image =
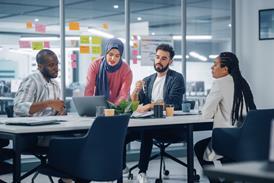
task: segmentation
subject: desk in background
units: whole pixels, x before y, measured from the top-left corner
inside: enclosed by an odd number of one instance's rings
[[[14,154],[14,158],[13,162],[14,166],[13,178],[14,182],[20,182],[21,168],[21,155],[24,148],[22,141],[26,138],[31,136],[52,135],[57,135],[79,133],[86,132],[91,126],[95,118],[85,117],[80,117],[75,114],[74,115],[62,116],[58,116],[42,117],[42,119],[49,118],[59,119],[61,120],[65,120],[67,121],[56,125],[36,126],[29,127],[27,126],[11,126],[3,124],[0,124],[0,138],[8,139],[12,140],[13,144]],[[212,119],[207,119],[209,120],[202,119],[200,115],[186,115],[184,116],[177,116],[164,118],[152,119],[130,119],[128,127],[130,128],[143,130],[146,129],[166,128],[175,127],[181,127],[185,129],[182,133],[187,132],[187,157],[188,169],[187,167],[188,182],[194,182],[193,171],[194,166],[193,137],[193,131],[212,130]],[[0,118],[0,122],[7,119]]]
[[[246,181],[250,182],[267,183],[274,182],[274,172],[268,171],[266,169],[266,162],[254,161],[255,162],[250,162],[236,163],[224,165],[221,167],[208,167],[204,169],[204,174],[209,177],[214,179],[221,178],[225,178],[225,180],[232,181]]]

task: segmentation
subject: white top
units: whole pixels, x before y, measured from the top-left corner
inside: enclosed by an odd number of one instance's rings
[[[162,100],[164,99],[163,96],[164,85],[165,83],[166,75],[165,75],[161,77],[159,77],[157,76],[154,82],[152,92],[152,101]]]
[[[228,75],[221,78],[216,79],[213,83],[211,90],[206,99],[205,105],[203,107],[202,111],[202,115],[205,119],[212,118],[213,118],[213,128],[226,128],[233,127],[232,124],[231,116],[233,103],[234,93],[234,83],[233,79],[231,75]],[[213,161],[223,157],[218,155],[213,151],[211,141],[205,151],[203,158],[207,161]]]
[[[234,92],[234,83],[233,79],[231,75],[228,75],[221,78],[216,79],[213,83],[211,90],[206,99],[206,101],[203,107],[202,112],[203,117],[207,119],[209,118],[213,118],[214,124],[213,128],[221,127],[219,128],[228,127],[232,127],[231,113],[232,111]]]

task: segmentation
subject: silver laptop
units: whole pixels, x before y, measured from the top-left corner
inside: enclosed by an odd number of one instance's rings
[[[74,103],[75,107],[77,111],[80,116],[96,116],[96,106],[103,106],[107,107],[107,103],[104,97],[105,96],[83,96],[79,97],[72,97],[72,99]]]

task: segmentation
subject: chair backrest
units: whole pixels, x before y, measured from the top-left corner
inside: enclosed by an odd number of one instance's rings
[[[237,156],[235,160],[238,161],[260,160],[264,160],[268,159],[269,148],[270,138],[270,132],[271,122],[273,118],[274,120],[274,109],[260,109],[262,110],[257,110],[251,111],[247,114],[246,118],[242,127],[240,137],[238,143],[236,147],[236,154]]]
[[[83,179],[95,181],[113,181],[118,179],[122,177],[122,162],[124,142],[126,136],[129,119],[130,115],[119,115],[121,116],[105,117],[97,117],[95,120],[86,137],[86,141],[82,149],[78,149],[81,151],[81,155],[77,161],[78,164],[75,165],[75,177],[79,177]]]

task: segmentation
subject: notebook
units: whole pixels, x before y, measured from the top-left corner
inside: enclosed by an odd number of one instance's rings
[[[274,171],[274,119],[273,119],[271,124],[270,139],[269,152],[268,161],[266,167],[267,170],[270,171]]]
[[[46,119],[48,118],[43,119],[43,117],[35,118],[37,117],[29,118],[25,118],[21,117],[23,118],[11,118],[6,121],[2,121],[7,125],[12,125],[29,126],[34,126],[43,125],[60,124],[58,123],[63,122],[66,120],[52,119]]]
[[[96,116],[96,106],[105,106],[107,109],[107,103],[104,97],[105,96],[83,96],[79,97],[72,97],[72,99],[74,103],[75,107],[77,111],[80,116]]]

